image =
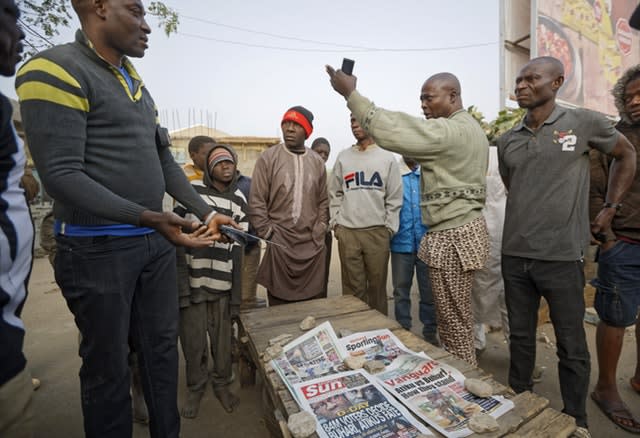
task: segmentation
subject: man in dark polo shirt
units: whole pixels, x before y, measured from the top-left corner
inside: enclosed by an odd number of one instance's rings
[[[583,437],[588,435],[585,404],[590,372],[590,360],[583,325],[585,307],[583,293],[585,282],[583,267],[583,253],[590,241],[588,213],[589,167],[589,148],[594,148],[614,158],[605,202],[591,226],[591,233],[597,234],[608,228],[620,202],[632,182],[636,165],[635,150],[603,115],[583,109],[568,109],[558,106],[555,101],[556,95],[564,80],[564,70],[561,61],[551,57],[540,57],[532,60],[521,69],[516,79],[515,93],[519,106],[528,109],[524,119],[498,140],[499,165],[502,178],[508,191],[502,249],[502,268],[510,326],[510,355],[509,385],[518,393],[532,389],[532,377],[535,361],[537,314],[541,295],[548,301],[558,347],[560,389],[564,404],[564,412],[574,417]]]

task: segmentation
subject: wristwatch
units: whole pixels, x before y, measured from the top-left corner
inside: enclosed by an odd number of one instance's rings
[[[621,203],[604,202],[602,208],[604,209],[609,208],[613,208],[617,210],[620,210],[623,204]]]

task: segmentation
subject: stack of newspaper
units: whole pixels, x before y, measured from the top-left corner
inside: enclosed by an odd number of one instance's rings
[[[273,367],[280,376],[301,408],[315,415],[318,421],[317,433],[321,438],[378,437],[416,438],[419,434],[432,435],[429,429],[411,415],[408,410],[447,437],[464,437],[473,433],[466,425],[474,413],[485,412],[496,418],[513,408],[513,402],[500,396],[478,398],[466,391],[464,384],[465,377],[456,368],[437,362],[422,352],[418,353],[408,350],[395,335],[388,329],[357,333],[338,339],[330,323],[326,322],[284,346],[282,355],[272,361]],[[364,370],[347,371],[342,362],[349,356],[362,356],[368,360],[379,360],[385,363],[387,369],[373,376]]]

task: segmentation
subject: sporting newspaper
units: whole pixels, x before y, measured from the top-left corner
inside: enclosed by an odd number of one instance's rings
[[[501,396],[495,396],[484,398],[477,397],[468,392],[464,386],[465,377],[457,369],[438,362],[428,357],[411,354],[401,354],[383,371],[374,376],[411,411],[445,436],[454,438],[467,436],[473,433],[467,426],[468,422],[472,415],[483,411],[496,418],[513,408],[513,402]]]
[[[362,370],[344,372],[294,385],[294,391],[303,409],[314,414],[318,422],[316,432],[322,438],[416,438],[419,434],[433,435],[428,429],[418,421],[369,374]]]
[[[416,353],[406,348],[402,342],[388,329],[375,330],[364,332],[359,332],[348,336],[342,337],[339,341],[346,354],[352,356],[362,356],[367,360],[380,360],[387,366],[397,357],[402,354],[415,354],[422,355],[425,353]]]
[[[274,369],[280,376],[292,394],[296,397],[293,387],[294,384],[337,373],[345,370],[343,363],[345,355],[331,324],[327,321],[290,342],[283,347],[283,353],[280,357],[273,359],[271,363]]]

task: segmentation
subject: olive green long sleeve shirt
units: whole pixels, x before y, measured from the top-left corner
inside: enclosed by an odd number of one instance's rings
[[[459,227],[481,216],[486,196],[486,176],[489,152],[489,145],[486,136],[477,121],[464,110],[459,110],[447,118],[423,119],[400,112],[386,110],[378,107],[356,90],[348,98],[347,105],[363,128],[370,134],[381,148],[414,158],[421,165],[421,206],[423,218],[432,232]]]

